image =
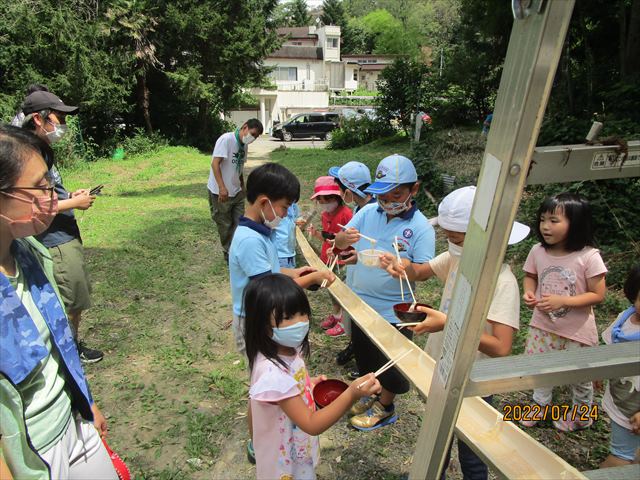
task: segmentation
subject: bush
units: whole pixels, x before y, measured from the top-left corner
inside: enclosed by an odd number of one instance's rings
[[[364,145],[381,138],[392,136],[395,132],[391,126],[381,119],[373,119],[365,115],[361,117],[349,119],[343,119],[339,128],[333,130],[331,140],[329,143],[329,149],[346,149]]]
[[[71,168],[83,162],[96,160],[97,156],[97,146],[88,139],[83,138],[80,122],[80,117],[76,115],[68,115],[66,122],[69,131],[61,140],[52,146],[57,164],[66,168]]]
[[[163,136],[156,132],[148,135],[143,128],[137,128],[133,136],[126,137],[119,143],[119,147],[124,149],[125,155],[131,156],[134,155],[151,154],[168,145],[168,141]]]

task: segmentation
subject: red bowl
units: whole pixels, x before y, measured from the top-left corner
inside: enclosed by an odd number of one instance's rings
[[[397,318],[403,322],[421,322],[427,317],[426,313],[415,310],[410,312],[409,309],[412,305],[412,301],[411,303],[402,303],[394,305],[393,308],[395,314]],[[427,304],[417,303],[416,307],[420,306],[423,307],[434,308]]]
[[[324,381],[323,381],[316,384],[313,390],[313,396],[316,403],[319,408],[322,408],[328,405],[341,395],[348,387],[346,383],[336,379],[329,379]]]

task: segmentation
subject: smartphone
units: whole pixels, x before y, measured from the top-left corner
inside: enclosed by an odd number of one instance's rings
[[[102,189],[105,186],[103,185],[99,185],[97,186],[92,188],[89,193],[91,195],[98,195],[100,194]]]

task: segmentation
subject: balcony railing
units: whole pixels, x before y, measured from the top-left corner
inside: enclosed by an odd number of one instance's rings
[[[320,80],[312,81],[308,80],[296,81],[291,81],[277,80],[276,84],[279,91],[312,91],[314,92],[327,91],[329,87],[327,80]]]

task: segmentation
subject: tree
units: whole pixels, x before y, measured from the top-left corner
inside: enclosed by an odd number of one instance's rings
[[[399,58],[381,72],[377,83],[378,93],[378,105],[377,114],[389,121],[398,120],[405,131],[409,135],[414,115],[426,104],[430,104],[429,99],[433,97],[435,91],[428,67],[419,61]]]
[[[293,0],[288,4],[289,8],[289,25],[296,27],[302,27],[310,25],[311,21],[311,17],[308,12],[308,6],[305,0]]]
[[[322,13],[320,17],[321,20],[324,25],[335,25],[340,26],[344,28],[347,23],[343,6],[341,0],[324,0],[322,7]]]
[[[364,28],[374,39],[373,41],[374,45],[372,53],[383,54],[393,54],[416,55],[418,51],[418,45],[415,41],[415,36],[403,26],[401,22],[390,14],[387,10],[379,9],[368,14],[360,21]]]
[[[147,72],[160,64],[156,56],[156,47],[151,38],[158,23],[157,19],[149,13],[150,9],[146,1],[134,0],[115,0],[105,14],[107,21],[104,28],[105,34],[115,36],[114,43],[119,45],[129,55],[135,59],[134,75],[136,79],[136,94],[138,107],[143,116],[145,128],[148,134],[153,132],[150,113],[149,89],[147,85]]]

